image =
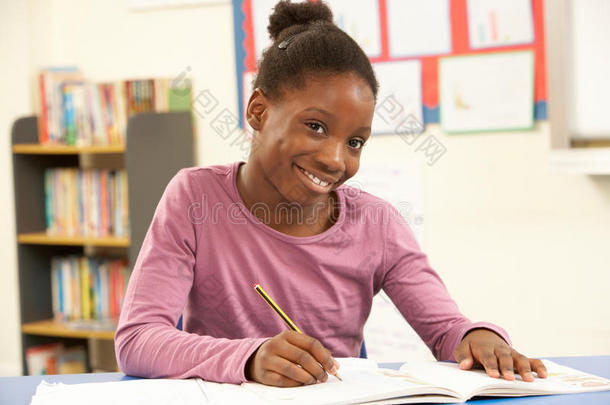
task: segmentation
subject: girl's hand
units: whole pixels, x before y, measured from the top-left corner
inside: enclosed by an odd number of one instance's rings
[[[530,382],[534,381],[532,370],[536,372],[539,378],[547,378],[547,371],[543,363],[538,359],[529,359],[512,348],[497,334],[487,329],[475,329],[468,332],[456,349],[454,353],[455,360],[459,364],[459,368],[464,370],[471,369],[474,365],[482,366],[490,377],[497,378],[501,375],[505,380],[515,380],[514,369],[516,369],[524,381]]]
[[[335,373],[339,366],[330,353],[318,340],[306,335],[290,330],[286,330],[262,344],[247,362],[245,368],[246,378],[263,384],[284,387],[292,387],[326,381],[328,377],[327,372]]]

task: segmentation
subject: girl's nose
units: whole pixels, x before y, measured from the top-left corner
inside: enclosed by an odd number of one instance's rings
[[[317,156],[317,160],[323,165],[325,170],[330,174],[336,174],[341,175],[345,170],[345,144],[341,141],[327,140],[323,145]]]

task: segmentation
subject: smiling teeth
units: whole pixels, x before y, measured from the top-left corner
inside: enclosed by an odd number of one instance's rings
[[[329,183],[324,181],[323,181],[309,172],[304,169],[301,168],[302,172],[308,176],[314,183],[323,187],[325,187],[329,185]]]

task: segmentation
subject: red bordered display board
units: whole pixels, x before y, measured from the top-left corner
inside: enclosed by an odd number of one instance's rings
[[[448,24],[447,31],[450,36],[450,46],[446,52],[417,56],[393,57],[390,42],[401,38],[391,38],[389,32],[388,3],[393,0],[375,0],[379,17],[379,55],[370,57],[371,63],[413,60],[419,60],[421,68],[421,98],[423,123],[439,123],[439,59],[446,56],[469,55],[515,51],[531,51],[534,56],[534,106],[533,117],[538,120],[547,118],[546,102],[547,98],[543,14],[543,0],[529,0],[527,7],[531,7],[531,26],[533,31],[531,41],[523,44],[501,45],[477,49],[472,47],[469,38],[468,0],[448,0]],[[233,0],[236,66],[240,122],[243,128],[243,116],[244,96],[249,97],[248,83],[256,74],[256,38],[254,26],[256,13],[262,18],[261,11],[252,8],[261,4],[269,5],[270,0]],[[509,3],[514,0],[495,0],[497,4],[503,1]],[[353,6],[359,2],[354,0]]]

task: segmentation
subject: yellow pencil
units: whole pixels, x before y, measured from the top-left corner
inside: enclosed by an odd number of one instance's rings
[[[255,290],[271,308],[272,308],[291,330],[295,331],[302,334],[303,333],[294,323],[281,309],[273,300],[264,290],[258,283],[253,286]],[[343,381],[336,371],[333,375],[338,379],[341,381]]]

